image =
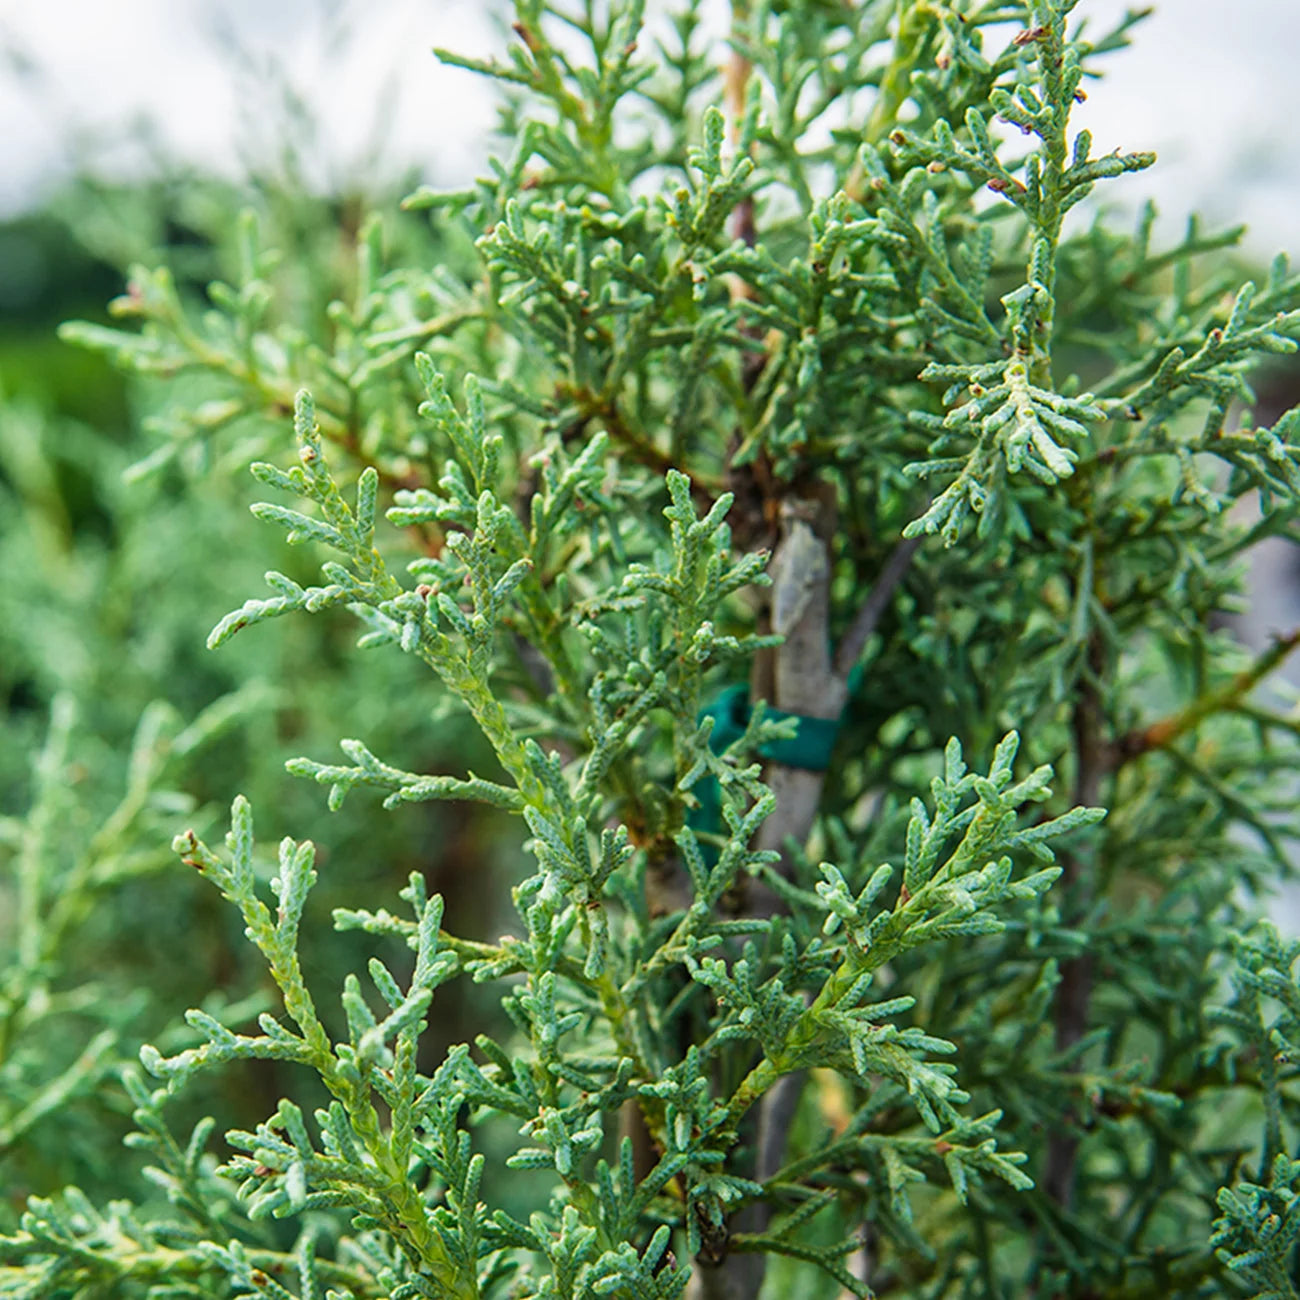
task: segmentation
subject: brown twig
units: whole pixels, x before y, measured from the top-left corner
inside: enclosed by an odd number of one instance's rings
[[[752,66],[750,60],[741,52],[737,39],[740,27],[749,17],[749,0],[732,0],[732,48],[724,73],[724,87],[729,123],[729,134],[733,147],[739,148]],[[743,353],[741,361],[741,382],[746,393],[753,389],[767,364],[768,354],[761,341],[761,332],[752,321],[741,320],[740,333],[755,343]],[[735,206],[732,213],[732,232],[734,237],[751,249],[757,242],[755,204],[752,196],[746,194]],[[729,291],[733,304],[756,298],[755,288],[740,275],[732,274],[729,278]]]
[[[591,419],[597,420],[604,428],[613,442],[633,460],[661,475],[676,467],[674,460],[644,432],[633,427],[626,419],[615,400],[609,395],[595,392],[588,388],[575,389],[565,385],[557,385],[556,396],[560,402],[571,401],[578,407],[578,419],[572,431],[580,430]],[[693,467],[691,473],[693,491],[700,494],[711,494],[715,499],[723,490],[723,482]]]
[[[1100,634],[1094,631],[1087,645],[1086,668],[1074,707],[1072,721],[1076,761],[1073,803],[1092,808],[1100,803],[1102,781],[1111,766],[1104,734],[1104,718],[1100,691],[1105,665],[1105,647]],[[1093,981],[1092,954],[1087,951],[1063,963],[1057,992],[1055,1045],[1058,1052],[1068,1051],[1084,1036],[1087,1026]],[[1044,1191],[1063,1208],[1068,1209],[1073,1199],[1078,1139],[1072,1132],[1057,1130],[1049,1138],[1043,1178]],[[1080,856],[1074,852],[1061,855],[1062,884],[1070,897],[1076,917],[1085,913],[1091,898],[1093,883]]]
[[[835,657],[835,671],[846,680],[887,608],[915,553],[921,544],[921,538],[900,540],[882,567],[866,599],[842,638]]]
[[[1224,686],[1194,700],[1184,708],[1167,717],[1128,732],[1114,744],[1111,767],[1117,769],[1129,761],[1158,748],[1166,748],[1213,714],[1232,710],[1240,705],[1255,687],[1290,655],[1300,644],[1300,627],[1274,637],[1272,645],[1249,666]]]

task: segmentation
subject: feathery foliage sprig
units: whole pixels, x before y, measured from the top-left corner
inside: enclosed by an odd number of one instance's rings
[[[423,670],[415,712],[480,732],[487,762],[444,744],[436,771],[368,739],[340,739],[346,764],[300,755],[289,770],[327,787],[330,809],[477,804],[509,848],[509,880],[474,862],[475,888],[510,896],[507,934],[470,933],[418,870],[401,891],[406,915],[361,897],[333,917],[379,949],[332,1003],[312,975],[312,843],[285,839],[269,887],[241,797],[223,855],[187,831],[176,847],[235,906],[284,1009],[256,1021],[191,1011],[191,1040],[143,1051],[160,1090],[124,1075],[165,1208],[97,1207],[76,1191],[36,1200],[0,1246],[0,1295],[100,1286],[124,1295],[649,1297],[857,1296],[1294,1296],[1293,949],[1251,923],[1253,898],[1291,870],[1297,724],[1260,686],[1300,639],[1293,631],[1252,657],[1224,629],[1254,545],[1296,535],[1296,413],[1256,426],[1250,375],[1262,359],[1296,350],[1300,283],[1282,258],[1257,282],[1233,283],[1232,232],[1154,249],[1150,207],[1130,232],[1078,208],[1099,185],[1134,185],[1151,154],[1095,154],[1071,112],[1140,15],[1094,35],[1075,1],[734,0],[726,43],[710,45],[703,3],[582,5],[520,0],[504,58],[444,61],[501,83],[508,150],[468,189],[413,193],[447,252],[434,271],[388,252],[380,218],[360,226],[354,284],[313,335],[279,313],[255,217],[244,220],[241,274],[198,314],[163,268],[138,271],[120,308],[141,330],[68,327],[68,335],[147,375],[199,374],[218,406],[178,399],[156,462],[256,419],[255,478],[277,495],[252,511],[313,555],[217,622],[208,644],[291,635],[300,614],[359,621],[362,645]],[[287,1092],[216,1167],[205,1122],[182,1149],[165,1124],[163,1103],[211,1069],[270,1062]],[[438,1011],[463,980],[494,991],[500,1013],[460,1041],[439,1041]]]

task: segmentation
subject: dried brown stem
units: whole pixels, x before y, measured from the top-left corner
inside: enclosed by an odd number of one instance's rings
[[[1223,688],[1201,696],[1176,713],[1126,734],[1114,743],[1106,740],[1099,687],[1104,666],[1104,648],[1095,633],[1088,646],[1088,665],[1074,710],[1073,725],[1077,767],[1073,802],[1091,807],[1100,804],[1102,780],[1126,763],[1152,750],[1169,746],[1212,714],[1237,707],[1300,643],[1300,628],[1276,638],[1272,646]],[[1056,1048],[1062,1053],[1077,1044],[1086,1032],[1093,981],[1092,955],[1086,952],[1063,964],[1056,1000]],[[1044,1190],[1063,1208],[1069,1209],[1074,1195],[1078,1140],[1071,1132],[1055,1132],[1049,1139],[1043,1179]],[[1063,880],[1076,917],[1087,912],[1093,884],[1078,853],[1062,855]]]

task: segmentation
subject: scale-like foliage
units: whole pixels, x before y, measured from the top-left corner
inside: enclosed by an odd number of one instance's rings
[[[1300,282],[1279,259],[1261,287],[1228,285],[1218,236],[1153,250],[1149,209],[1132,234],[1067,215],[1095,188],[1150,166],[1148,153],[1096,155],[1070,112],[1138,15],[1098,36],[1070,0],[735,1],[725,51],[708,46],[701,3],[578,5],[519,0],[505,58],[446,61],[503,82],[511,150],[466,191],[413,194],[451,247],[476,251],[435,271],[389,263],[378,221],[360,229],[355,292],[316,338],[278,317],[253,218],[244,227],[243,273],[198,315],[164,269],[139,270],[119,308],[141,331],[69,327],[69,335],[146,374],[202,373],[218,405],[177,413],[158,459],[257,420],[258,516],[321,561],[318,586],[297,567],[219,621],[208,644],[290,634],[286,615],[359,620],[362,644],[429,669],[419,711],[471,719],[491,757],[426,774],[372,740],[341,739],[347,764],[300,756],[288,765],[353,812],[375,790],[396,818],[426,799],[487,805],[515,855],[508,933],[470,935],[416,871],[400,917],[362,897],[334,917],[381,948],[332,1002],[314,977],[303,911],[316,877],[313,845],[286,838],[267,882],[241,797],[223,855],[186,831],[176,847],[237,909],[284,1008],[250,1023],[191,1011],[192,1037],[142,1054],[161,1091],[125,1076],[167,1210],[95,1205],[75,1191],[32,1201],[17,1231],[0,1240],[0,1293],[551,1298],[758,1296],[759,1290],[938,1297],[1295,1295],[1294,951],[1274,934],[1241,941],[1247,898],[1290,869],[1297,723],[1256,689],[1300,634],[1251,659],[1222,629],[1251,546],[1294,533],[1299,481],[1293,412],[1260,429],[1247,412],[1252,367],[1297,345]],[[182,1150],[161,1109],[194,1075],[252,1059],[305,1077],[215,1168],[204,1123]],[[436,1042],[437,1007],[460,976],[497,991],[502,1014],[470,1042]]]

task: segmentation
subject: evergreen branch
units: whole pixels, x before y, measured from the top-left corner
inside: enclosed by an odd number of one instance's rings
[[[0,449],[0,661],[20,740],[29,697],[74,680],[100,743],[88,746],[61,707],[33,774],[30,812],[0,816],[0,1095],[0,1158],[14,1187],[85,1173],[87,1192],[34,1198],[0,1238],[0,1292],[30,1300],[77,1292],[210,1300],[233,1290],[276,1297],[753,1299],[760,1288],[910,1295],[1295,1293],[1296,945],[1245,923],[1300,834],[1291,788],[1300,722],[1250,699],[1296,635],[1242,667],[1219,628],[1252,547],[1296,532],[1298,414],[1237,417],[1259,362],[1295,349],[1300,283],[1284,259],[1238,291],[1225,231],[1154,247],[1153,208],[1131,229],[1065,219],[1097,186],[1148,166],[1144,152],[1096,157],[1072,109],[1139,15],[1093,33],[1071,1],[737,0],[726,49],[710,35],[705,4],[521,0],[499,57],[449,60],[499,83],[506,152],[454,195],[413,194],[429,224],[261,186],[265,222],[236,218],[225,190],[187,181],[184,223],[198,238],[133,275],[114,329],[69,332],[151,382],[148,445],[133,478],[175,463],[165,491],[119,493],[109,442],[9,410]],[[285,1013],[261,1015],[263,995],[209,999],[143,1059],[166,1087],[125,1072],[149,1195],[122,1201],[94,1089],[143,1000],[129,993],[152,915],[185,916],[185,876],[157,895],[158,835],[193,799],[164,785],[254,699],[227,699],[187,728],[137,694],[160,663],[188,673],[182,604],[122,619],[149,555],[210,576],[225,471],[252,458],[275,499],[253,509],[291,542],[328,547],[319,579],[279,575],[214,629],[212,643],[282,614],[350,607],[367,646],[394,646],[432,670],[436,726],[420,728],[395,656],[341,687],[332,621],[297,622],[287,715],[217,756],[196,791],[290,728],[315,750],[327,700],[369,720],[338,763],[292,760],[340,805],[357,785],[394,804],[452,798],[473,916],[509,931],[494,943],[447,932],[421,816],[384,819],[385,847],[348,804],[337,832],[381,861],[409,858],[400,917],[366,897],[331,897],[336,930],[365,930],[386,950],[341,985],[338,1017],[319,1004],[316,974],[346,956],[312,927],[313,846],[289,839],[265,865],[241,799],[226,852],[208,849],[200,811],[177,847],[236,907]],[[173,1137],[162,1102],[197,1070],[246,1060],[289,1095],[229,1133],[225,1166],[207,1152],[213,1121]],[[502,769],[488,781],[455,755],[462,704]],[[150,931],[179,980],[193,963],[161,926]],[[448,1001],[442,985],[464,972],[490,1000]],[[133,923],[114,926],[109,891],[130,883]],[[294,406],[298,461],[282,466],[283,416]],[[414,727],[428,754],[381,760]],[[971,773],[950,734],[991,761]],[[1073,798],[1053,796],[1049,762],[1069,777]],[[128,757],[114,728],[139,718]],[[277,265],[259,223],[290,252]]]
[[[1167,748],[1214,714],[1235,710],[1244,704],[1254,688],[1284,662],[1300,643],[1300,628],[1288,633],[1274,636],[1270,647],[1228,683],[1216,690],[1202,694],[1177,713],[1126,733],[1115,742],[1113,763],[1118,766],[1156,749]]]
[[[977,442],[969,456],[913,462],[903,468],[910,477],[923,478],[958,471],[953,481],[937,496],[926,511],[903,530],[907,539],[940,531],[947,546],[956,541],[970,512],[981,515],[979,535],[989,535],[1003,516],[1007,477],[1023,470],[1048,486],[1072,475],[1079,456],[1065,440],[1087,437],[1086,423],[1097,423],[1111,417],[1089,394],[1069,399],[1032,384],[1024,360],[975,366],[931,364],[921,375],[922,380],[950,380],[944,403],[952,403],[965,389],[970,396],[940,421],[928,416],[916,416],[916,423],[939,434],[931,449],[940,450],[961,432],[972,431]],[[1021,321],[1038,312],[1039,293],[1021,293],[1004,299],[1014,320]]]
[[[323,1153],[314,1148],[298,1106],[282,1099],[275,1117],[252,1134],[231,1133],[229,1140],[251,1154],[230,1166],[252,1199],[253,1215],[301,1211],[313,1204],[348,1204],[389,1227],[414,1265],[427,1270],[452,1296],[477,1296],[474,1258],[461,1256],[408,1177],[410,1127],[420,1112],[413,1055],[435,987],[456,970],[456,957],[437,951],[442,900],[426,898],[414,879],[409,895],[416,911],[417,960],[409,991],[404,995],[381,963],[371,962],[372,978],[396,1006],[378,1023],[361,998],[356,977],[350,977],[342,997],[349,1024],[349,1043],[335,1045],[321,1022],[303,978],[298,951],[298,925],[308,891],[314,882],[313,846],[284,839],[279,848],[279,874],[271,882],[279,903],[274,917],[257,896],[250,809],[241,798],[233,805],[228,863],[189,833],[176,838],[176,852],[212,880],[242,913],[250,940],[262,951],[298,1034],[267,1014],[260,1018],[261,1037],[238,1036],[207,1014],[192,1010],[186,1018],[208,1041],[168,1059],[148,1045],[140,1053],[145,1067],[175,1088],[197,1069],[232,1059],[290,1060],[312,1067],[335,1100],[329,1112],[316,1113],[326,1141]],[[372,1095],[377,1092],[394,1112],[389,1131],[382,1129]]]
[[[1047,840],[1097,822],[1105,814],[1099,809],[1077,808],[1047,825],[1025,831],[1015,830],[1015,810],[1024,799],[1046,799],[1050,772],[1043,768],[1013,786],[1010,766],[1019,742],[1013,732],[999,746],[989,778],[968,775],[956,740],[947,746],[945,779],[936,783],[936,817],[932,820],[917,800],[910,823],[902,892],[894,908],[871,915],[870,907],[893,873],[882,865],[856,898],[832,864],[821,865],[826,881],[817,888],[827,910],[825,932],[846,928],[843,958],[806,1013],[788,1034],[781,1050],[756,1065],[734,1096],[727,1110],[729,1127],[783,1074],[802,1067],[819,1036],[827,1030],[852,1051],[843,1058],[857,1073],[880,1072],[905,1084],[927,1126],[939,1130],[939,1116],[958,1117],[953,1105],[966,1098],[943,1071],[913,1060],[908,1049],[950,1050],[949,1046],[918,1031],[875,1026],[869,1015],[855,1010],[876,970],[904,951],[945,936],[995,932],[1002,924],[988,908],[1001,900],[1036,898],[1060,873],[1058,869],[1041,870],[1015,883],[1007,850],[1025,850],[1041,862],[1053,860]],[[963,838],[944,863],[938,861],[939,846],[960,826]],[[975,793],[977,802],[958,813],[959,802],[966,793]]]
[[[330,786],[329,807],[337,811],[348,793],[359,784],[392,791],[384,801],[385,808],[393,808],[402,803],[438,799],[467,799],[479,801],[517,812],[523,809],[522,796],[516,791],[469,774],[467,780],[446,776],[425,776],[403,771],[381,762],[358,740],[342,740],[339,746],[357,763],[350,767],[323,764],[304,758],[288,760],[285,768],[293,774],[314,779],[317,783]]]

